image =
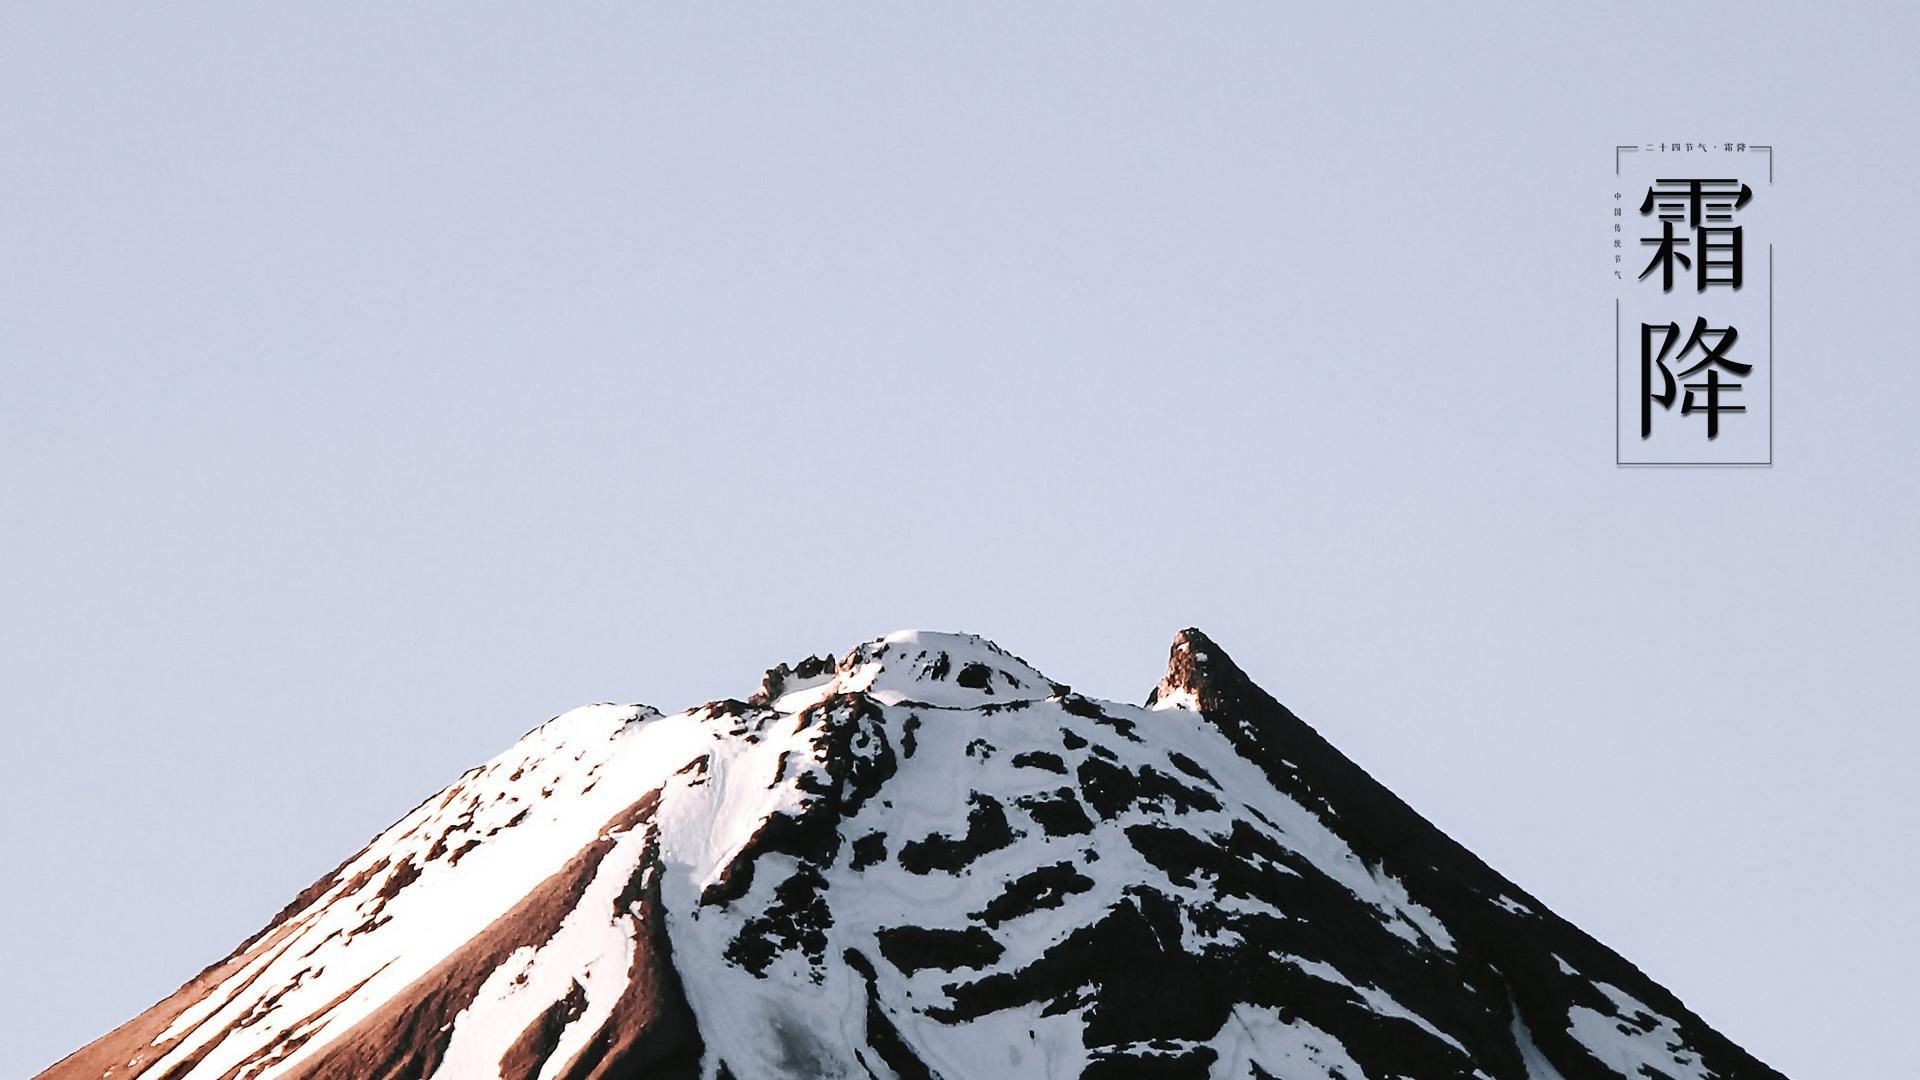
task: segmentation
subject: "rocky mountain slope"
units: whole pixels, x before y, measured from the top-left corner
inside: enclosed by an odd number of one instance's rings
[[[44,1072],[43,1080],[294,1078],[847,1078],[1168,1077],[1545,1080],[1757,1080],[1776,1076],[1634,968],[1440,833],[1255,685],[1202,633],[1179,634],[1165,675],[1142,708],[1086,698],[977,636],[907,632],[767,673],[759,692],[667,716],[642,706],[590,705],[555,718],[420,805],[288,905],[268,926],[153,1008]]]

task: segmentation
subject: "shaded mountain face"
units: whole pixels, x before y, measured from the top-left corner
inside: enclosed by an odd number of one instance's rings
[[[1779,1075],[1719,1035],[1666,991],[1440,833],[1255,685],[1202,633],[1179,634],[1165,675],[1142,708],[1086,698],[977,636],[907,632],[767,673],[759,693],[666,716],[646,707],[595,705],[557,717],[418,807],[301,895],[259,933],[157,1006],[41,1074],[46,1080],[232,1078],[903,1078],[1105,1077],[1558,1080],[1755,1080]]]

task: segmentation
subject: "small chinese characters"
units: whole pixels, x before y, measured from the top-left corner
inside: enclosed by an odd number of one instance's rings
[[[1685,152],[1689,153],[1730,152],[1745,153],[1749,146],[1743,142],[1708,143],[1704,141],[1696,142],[1679,142],[1647,143],[1641,148],[1648,152]]]

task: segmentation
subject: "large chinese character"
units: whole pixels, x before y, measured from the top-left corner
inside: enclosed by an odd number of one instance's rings
[[[1652,405],[1657,402],[1664,409],[1671,409],[1676,397],[1681,397],[1681,415],[1705,412],[1709,440],[1718,438],[1720,413],[1746,412],[1745,407],[1721,403],[1721,395],[1741,390],[1740,382],[1721,380],[1720,369],[1740,377],[1750,374],[1753,366],[1730,359],[1726,353],[1738,339],[1738,329],[1732,326],[1718,329],[1708,327],[1705,317],[1700,317],[1673,362],[1680,363],[1697,349],[1702,357],[1692,366],[1675,373],[1668,365],[1668,358],[1680,333],[1679,324],[1642,324],[1641,438],[1649,438],[1652,430]],[[1653,391],[1653,374],[1657,369],[1661,380],[1661,392]],[[1656,354],[1652,343],[1656,330],[1664,335]],[[1704,372],[1706,377],[1700,382],[1681,382]],[[1697,391],[1704,399],[1704,405],[1696,395]]]
[[[1742,284],[1743,245],[1741,228],[1730,225],[1734,211],[1744,207],[1753,195],[1750,187],[1732,179],[1658,179],[1639,208],[1643,215],[1656,215],[1662,223],[1662,236],[1642,239],[1642,244],[1656,247],[1655,253],[1640,277],[1642,281],[1658,267],[1662,270],[1663,292],[1672,290],[1675,264],[1695,271],[1697,291],[1704,291],[1711,285],[1727,285],[1738,290]],[[1684,222],[1695,231],[1692,239],[1676,235],[1675,225]],[[1678,250],[1692,244],[1693,258]]]

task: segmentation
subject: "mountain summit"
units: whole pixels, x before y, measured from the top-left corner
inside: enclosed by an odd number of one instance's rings
[[[666,716],[646,706],[592,705],[558,716],[424,802],[295,899],[267,926],[162,1002],[41,1074],[43,1080],[236,1080],[242,1078],[597,1080],[601,1078],[1327,1078],[1331,1080],[1758,1080],[1777,1077],[1622,958],[1554,914],[1419,816],[1253,683],[1207,635],[1190,628],[1176,637],[1166,672],[1142,708],[1083,697],[991,642],[969,635],[906,632],[767,672],[758,692]]]

